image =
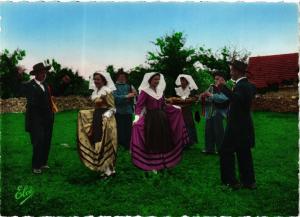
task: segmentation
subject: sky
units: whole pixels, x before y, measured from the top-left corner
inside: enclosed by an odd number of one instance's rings
[[[198,47],[203,46],[210,48],[215,52],[225,46],[229,46],[248,50],[252,56],[298,52],[298,9],[296,3],[196,3],[189,2],[179,3],[165,3],[159,2],[151,3],[141,2],[129,3],[71,2],[67,3],[51,2],[38,2],[34,3],[24,2],[15,3],[9,2],[1,2],[0,7],[1,22],[0,43],[1,52],[5,49],[12,51],[18,48],[26,50],[26,56],[20,64],[30,71],[33,64],[53,58],[64,66],[69,67],[86,77],[97,70],[104,70],[107,65],[113,65],[118,68],[123,66],[126,70],[145,63],[147,52],[157,50],[152,42],[157,38],[176,31],[183,31],[186,37],[186,46]]]

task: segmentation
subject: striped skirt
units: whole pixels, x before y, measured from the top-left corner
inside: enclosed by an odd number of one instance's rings
[[[171,146],[167,145],[167,149],[162,147],[161,152],[158,152],[156,147],[154,152],[145,145],[149,142],[145,140],[146,130],[150,128],[161,128],[161,126],[153,126],[157,122],[155,121],[144,120],[147,119],[143,116],[134,124],[132,129],[131,146],[132,161],[134,165],[141,169],[146,171],[155,170],[161,170],[167,168],[171,168],[175,166],[180,162],[183,148],[189,141],[188,133],[182,115],[182,111],[171,106],[167,106],[165,110],[166,117],[168,122],[167,125],[168,129],[162,130],[160,131],[168,132],[170,129],[170,133],[166,133],[165,137],[171,137],[169,138],[162,138],[161,134],[160,136],[152,134],[146,137],[155,137],[167,142],[169,140],[171,140]],[[153,118],[154,114],[151,114],[151,118],[157,120],[162,118],[158,116]],[[145,124],[151,124],[151,126],[145,126]],[[168,150],[170,146],[172,149]]]
[[[114,115],[109,118],[101,118],[104,111],[91,109],[89,110],[80,110],[78,114],[78,150],[81,160],[85,166],[94,171],[98,172],[103,173],[109,169],[110,171],[114,171],[116,159],[117,145],[117,138],[116,123]]]

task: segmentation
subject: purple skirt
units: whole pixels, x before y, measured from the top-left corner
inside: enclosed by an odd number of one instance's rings
[[[164,110],[163,116],[165,116],[168,123],[162,123],[158,125],[158,119],[163,121],[161,112],[155,112],[148,116],[146,122],[144,116],[140,116],[140,119],[134,124],[132,128],[131,147],[131,151],[133,164],[139,168],[146,171],[155,170],[161,170],[166,168],[170,168],[176,166],[180,162],[183,148],[189,141],[188,133],[183,119],[182,111],[172,106],[166,106]],[[149,138],[145,142],[145,135],[148,137],[155,137],[150,140],[150,148],[149,146]],[[159,145],[152,143],[156,140]],[[160,135],[163,131],[165,135]],[[150,149],[152,145],[154,149]],[[158,129],[152,129],[156,127]],[[144,132],[147,130],[149,132]]]

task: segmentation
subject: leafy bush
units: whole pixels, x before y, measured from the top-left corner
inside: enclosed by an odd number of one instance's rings
[[[52,66],[46,80],[49,85],[53,87],[54,90],[61,90],[55,94],[58,95],[62,95],[66,96],[71,95],[79,95],[86,96],[90,95],[90,92],[88,88],[89,82],[84,79],[83,77],[78,74],[78,72],[73,72],[72,69],[68,68],[61,68],[61,65],[53,59],[51,61],[46,59],[45,64],[50,65]],[[62,81],[63,77],[67,75],[70,79],[70,83],[63,89],[60,88],[63,86]]]
[[[129,83],[135,87],[137,90],[140,85],[143,79],[145,73],[147,73],[151,71],[149,68],[146,68],[142,66],[138,66],[132,69],[131,70],[129,76]]]
[[[24,73],[24,69],[21,68],[23,67],[18,66],[19,61],[23,60],[26,54],[25,50],[20,50],[18,49],[11,53],[6,49],[1,53],[0,54],[0,92],[1,98],[7,99],[6,98],[16,97],[20,95],[19,90],[20,82],[29,80],[29,75]]]
[[[175,95],[175,81],[179,74],[188,74],[193,77],[201,92],[207,89],[213,81],[211,74],[212,70],[218,70],[224,73],[226,79],[230,79],[230,70],[228,62],[235,59],[246,61],[250,53],[246,51],[239,51],[236,49],[225,47],[214,54],[211,49],[207,49],[203,47],[197,48],[185,47],[186,38],[182,32],[173,32],[172,34],[161,37],[152,42],[155,46],[155,51],[150,51],[147,53],[146,66],[137,66],[130,70],[129,81],[134,87],[138,88],[142,80],[145,73],[150,72],[157,72],[162,73],[165,77],[167,86],[165,92],[166,96],[171,96]],[[10,54],[7,49],[1,55],[0,70],[1,80],[1,98],[7,98],[17,96],[17,81],[29,80],[29,75],[21,72],[17,64],[21,60],[25,57],[25,50],[17,50]],[[92,94],[88,89],[88,82],[81,76],[77,72],[73,72],[71,68],[62,68],[60,64],[53,59],[51,61],[47,59],[45,62],[46,65],[51,65],[52,69],[47,77],[47,81],[54,89],[58,89],[62,84],[62,80],[67,74],[71,82],[57,93],[57,95],[81,95],[86,96]],[[111,76],[114,81],[117,70],[112,65],[107,65],[106,70]]]

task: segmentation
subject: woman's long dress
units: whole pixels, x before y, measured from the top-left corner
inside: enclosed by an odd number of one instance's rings
[[[181,156],[184,145],[189,142],[188,133],[183,118],[181,109],[176,108],[170,105],[165,104],[165,100],[163,96],[159,99],[156,99],[149,95],[142,90],[140,95],[139,95],[136,107],[136,114],[140,116],[139,120],[132,126],[131,151],[133,164],[139,168],[146,171],[153,170],[159,170],[173,167],[179,163],[181,159]]]
[[[178,105],[182,108],[183,117],[188,131],[190,142],[186,145],[189,146],[198,143],[197,133],[195,125],[194,120],[192,109],[192,107],[193,103],[197,100],[195,96],[197,92],[194,90],[189,91],[189,88],[182,89],[182,87],[178,87],[180,88],[175,88],[176,93],[178,97],[172,97],[173,103],[173,104]]]
[[[80,156],[80,158],[84,165],[88,167],[89,169],[103,173],[107,171],[114,171],[116,159],[117,145],[117,139],[116,122],[115,118],[113,114],[109,117],[102,116],[108,111],[114,108],[114,99],[112,94],[109,93],[101,97],[102,102],[99,103],[99,97],[94,102],[95,104],[95,109],[84,110],[80,110],[78,116],[78,149]],[[98,102],[96,107],[97,100]]]
[[[184,103],[179,106],[181,106],[184,120],[185,123],[187,128],[190,140],[188,144],[187,145],[188,147],[197,143],[198,143],[197,133],[192,110],[192,105],[193,101],[192,99],[188,102],[190,103]]]

